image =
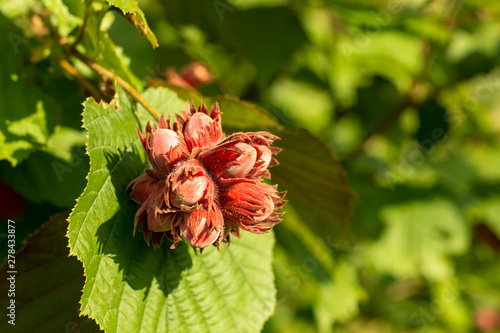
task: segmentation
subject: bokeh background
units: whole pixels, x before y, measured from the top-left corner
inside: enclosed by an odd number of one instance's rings
[[[345,167],[350,183],[357,195],[347,234],[341,237],[333,234],[327,247],[334,254],[338,280],[334,283],[322,278],[316,263],[317,254],[298,247],[283,228],[276,228],[278,243],[275,257],[278,291],[278,306],[275,314],[265,327],[265,332],[457,332],[489,331],[500,328],[500,194],[500,68],[500,3],[496,1],[459,0],[413,1],[336,1],[235,0],[231,1],[140,1],[160,44],[158,50],[152,50],[145,39],[121,33],[125,20],[116,20],[111,30],[112,37],[134,61],[130,68],[141,77],[155,76],[168,65],[179,68],[194,60],[203,61],[215,73],[214,83],[199,89],[206,95],[229,93],[260,105],[285,126],[306,128],[323,140]]]
[[[361,0],[220,0],[178,1],[140,0],[139,4],[160,44],[156,49],[116,11],[109,11],[103,21],[109,26],[109,35],[125,58],[130,60],[130,69],[141,81],[163,78],[169,69],[178,71],[195,60],[204,63],[213,75],[212,83],[196,88],[206,96],[230,94],[255,103],[286,128],[306,128],[325,143],[347,172],[348,181],[356,195],[346,232],[332,233],[327,218],[323,222],[326,237],[296,233],[304,219],[294,219],[294,211],[287,212],[294,231],[282,226],[275,227],[277,241],[274,261],[278,304],[274,315],[264,327],[264,332],[347,332],[351,333],[400,332],[500,332],[500,2],[496,0]],[[64,196],[51,197],[50,179],[38,188],[27,189],[38,168],[54,152],[37,151],[15,169],[3,161],[0,166],[3,195],[19,205],[2,205],[2,214],[23,221],[43,221],[66,206],[71,207],[85,185],[89,158],[80,150],[86,138],[74,133],[73,142],[56,142],[54,149],[71,143],[74,165],[70,175],[74,184]],[[66,91],[60,91],[69,108],[81,108],[81,92],[68,82]],[[80,115],[61,113],[61,122],[76,129],[81,123]],[[20,240],[39,225],[32,222],[17,233]],[[61,86],[55,82],[44,82],[46,92]],[[327,267],[332,267],[335,278],[325,278]],[[24,199],[13,200],[12,186]],[[38,71],[51,71],[41,61]],[[4,0],[1,9],[9,11]]]

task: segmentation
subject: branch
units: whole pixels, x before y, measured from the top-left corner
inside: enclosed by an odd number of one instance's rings
[[[159,113],[142,97],[138,91],[127,82],[123,79],[107,69],[96,63],[84,55],[75,50],[72,50],[72,54],[82,61],[88,66],[96,73],[106,79],[112,80],[116,80],[121,86],[141,104],[145,107],[148,112],[159,122],[160,117]]]
[[[70,47],[70,50],[74,50],[79,43],[82,39],[84,35],[85,29],[86,31],[86,26],[88,19],[92,2],[94,0],[89,0],[88,4],[87,5],[83,23],[79,31],[79,33],[77,37]]]
[[[95,99],[100,100],[104,98],[101,92],[97,89],[87,80],[83,77],[73,65],[65,59],[55,56],[55,60],[62,69],[70,75],[75,78],[75,80],[87,90]]]

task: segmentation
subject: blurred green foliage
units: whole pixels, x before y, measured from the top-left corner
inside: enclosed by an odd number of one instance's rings
[[[275,228],[277,240],[274,257],[277,292],[277,304],[274,316],[265,324],[264,332],[378,332],[500,332],[500,36],[500,2],[493,0],[300,0],[217,0],[180,1],[139,0],[140,13],[133,19],[97,0],[92,6],[78,1],[0,1],[0,23],[2,48],[19,49],[19,54],[1,54],[0,82],[3,93],[0,99],[0,159],[0,176],[27,199],[27,209],[39,209],[38,217],[27,211],[25,219],[27,232],[36,228],[58,209],[70,208],[84,187],[83,177],[89,169],[88,160],[78,153],[85,140],[80,127],[81,101],[92,93],[61,68],[56,58],[64,56],[57,43],[50,43],[33,16],[44,17],[43,7],[49,10],[59,35],[75,42],[78,30],[90,10],[79,49],[141,90],[146,79],[164,79],[167,68],[179,69],[193,61],[203,61],[214,74],[214,82],[199,89],[208,101],[226,93],[251,102],[267,112],[268,117],[248,119],[248,126],[266,126],[283,129],[305,128],[323,141],[329,151],[317,140],[295,142],[284,133],[284,159],[310,156],[314,161],[294,170],[288,163],[276,168],[275,181],[285,188],[291,174],[302,187],[291,195],[291,203],[284,222]],[[339,169],[330,160],[332,153],[347,172],[348,182],[356,194],[349,226],[341,226],[334,209],[347,205],[345,198],[307,192],[307,185],[320,186],[323,178],[326,192]],[[91,83],[101,82],[99,93],[105,94],[112,82],[102,82],[79,60],[73,59],[75,68]],[[241,106],[230,96],[223,101],[234,116]],[[245,129],[245,121],[235,117],[233,130]],[[65,183],[42,181],[60,174]],[[19,88],[29,92],[30,100],[18,97]],[[153,31],[160,46],[153,50],[154,40],[149,31]],[[143,12],[150,30],[141,25]],[[57,189],[68,182],[73,184],[71,188]]]

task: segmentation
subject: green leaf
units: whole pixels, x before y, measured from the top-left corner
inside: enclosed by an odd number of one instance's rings
[[[138,6],[137,2],[134,0],[106,0],[109,4],[114,6],[120,8],[127,17],[141,33],[143,35],[145,35],[154,48],[158,46],[157,38],[156,37],[149,27],[144,14],[142,10]]]
[[[451,279],[445,282],[441,282],[431,285],[431,290],[433,298],[433,302],[441,302],[446,299],[446,306],[443,307],[443,311],[439,314],[448,331],[450,332],[465,333],[473,331],[473,317],[469,315],[470,310],[462,295],[466,286],[463,283],[456,279]]]
[[[16,313],[15,327],[8,324],[5,316],[0,323],[0,331],[5,332],[58,332],[75,331],[78,327],[78,332],[99,332],[99,327],[89,318],[80,317],[79,308],[79,301],[84,280],[82,264],[75,258],[68,256],[67,240],[65,236],[67,225],[66,219],[69,213],[62,213],[53,217],[36,232],[27,238],[25,245],[15,256],[15,269],[8,268],[12,261],[7,261],[0,271],[1,276],[0,287],[3,292],[0,296],[0,305],[4,312],[9,305],[11,299],[15,299]],[[15,298],[8,298],[7,291],[10,287],[10,282],[5,278],[11,275],[8,271],[17,270],[18,273],[15,278]]]
[[[130,69],[128,63],[131,61],[121,51],[120,49],[116,47],[107,32],[101,31],[98,38],[100,47],[99,54],[96,58],[100,64],[114,72],[116,74],[130,83],[137,89],[142,90],[143,86],[143,82],[135,76]]]
[[[158,87],[156,88],[148,88],[142,95],[159,114],[166,117],[170,114],[171,119],[175,119],[175,113],[179,113],[186,108],[187,99],[181,99],[176,92],[164,87]],[[153,116],[139,103],[137,103],[137,114],[140,124],[145,125],[149,121],[156,122]]]
[[[0,32],[5,32],[6,38],[0,39],[0,46],[3,51],[0,54],[0,87],[2,87],[2,97],[0,101],[0,159],[6,159],[14,166],[25,158],[34,150],[45,145],[48,139],[53,132],[58,121],[59,115],[58,105],[35,86],[28,82],[28,68],[21,66],[29,41],[0,14]]]
[[[487,183],[492,183],[499,182],[500,178],[500,168],[498,168],[500,161],[499,147],[492,145],[480,143],[470,144],[468,142],[463,145],[458,153],[464,157],[464,161],[473,171],[476,181]]]
[[[265,113],[253,104],[239,99],[240,98],[228,95],[217,96],[211,100],[219,102],[220,108],[224,113],[223,120],[226,128],[234,131],[239,131],[268,130],[272,131],[277,129],[281,126]]]
[[[315,137],[305,130],[298,130],[293,132],[283,131],[276,133],[281,139],[276,145],[284,150],[278,155],[279,165],[271,169],[273,181],[280,184],[280,188],[288,191],[287,197],[310,228],[323,238],[328,237],[339,238],[347,224],[347,219],[351,210],[351,202],[354,196],[347,182],[345,172],[340,163],[336,161],[326,147]]]
[[[49,139],[46,146],[35,152],[15,167],[0,165],[0,170],[6,182],[27,199],[37,203],[43,203],[48,202],[57,207],[70,208],[74,206],[76,200],[86,185],[85,177],[89,169],[89,161],[84,148],[86,137],[82,131],[60,126]]]
[[[386,229],[378,242],[373,245],[373,258],[375,266],[381,270],[402,277],[410,277],[422,275],[430,279],[441,281],[451,276],[453,269],[449,260],[449,256],[462,254],[468,247],[469,232],[465,221],[455,205],[445,199],[437,198],[432,200],[420,201],[414,201],[396,205],[388,206],[382,211],[382,218],[387,224]]]
[[[144,83],[133,74],[129,67],[130,60],[123,52],[121,48],[116,46],[108,34],[107,29],[114,19],[114,13],[109,10],[109,6],[104,3],[94,3],[90,6],[85,32],[81,41],[80,45],[86,56],[122,78],[137,89],[142,90]],[[74,65],[83,73],[87,73],[86,75],[91,76],[92,74],[88,68],[78,61]]]
[[[76,255],[83,263],[87,278],[81,302],[81,311],[97,321],[102,328],[109,332],[258,332],[273,311],[275,303],[275,287],[271,263],[274,240],[273,234],[259,235],[244,233],[241,239],[234,239],[230,247],[223,246],[220,254],[214,246],[206,249],[198,256],[184,243],[170,251],[168,241],[156,251],[148,247],[140,234],[132,237],[134,216],[137,208],[129,199],[125,189],[129,182],[142,172],[146,164],[143,149],[135,132],[136,120],[130,104],[120,93],[120,98],[108,105],[89,100],[85,101],[84,126],[88,131],[89,138],[87,148],[91,161],[91,170],[88,176],[88,185],[71,214],[68,233],[72,255]],[[178,101],[173,100],[173,109]]]
[[[451,31],[447,29],[442,29],[442,23],[438,21],[433,18],[425,17],[416,17],[413,16],[404,18],[404,24],[409,31],[413,32],[417,35],[427,38],[430,40],[443,44],[449,41],[452,35]]]

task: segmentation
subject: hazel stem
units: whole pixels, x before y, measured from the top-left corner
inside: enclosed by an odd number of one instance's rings
[[[95,98],[99,100],[103,99],[102,93],[97,89],[79,73],[77,69],[69,62],[65,59],[59,57],[55,57],[56,61],[61,68],[70,75],[74,77],[80,84],[82,86]]]
[[[141,104],[142,104],[151,115],[159,122],[160,117],[159,113],[142,97],[138,91],[127,82],[119,76],[98,64],[94,62],[90,59],[84,55],[80,53],[75,50],[73,50],[72,54],[89,66],[93,71],[104,78],[112,80],[116,79],[119,84],[131,95]]]
[[[93,0],[90,0],[87,5],[83,23],[75,40],[72,44],[70,48],[71,50],[75,50],[76,47],[80,42],[83,38],[85,31],[87,27],[87,23],[90,12],[90,10]]]

